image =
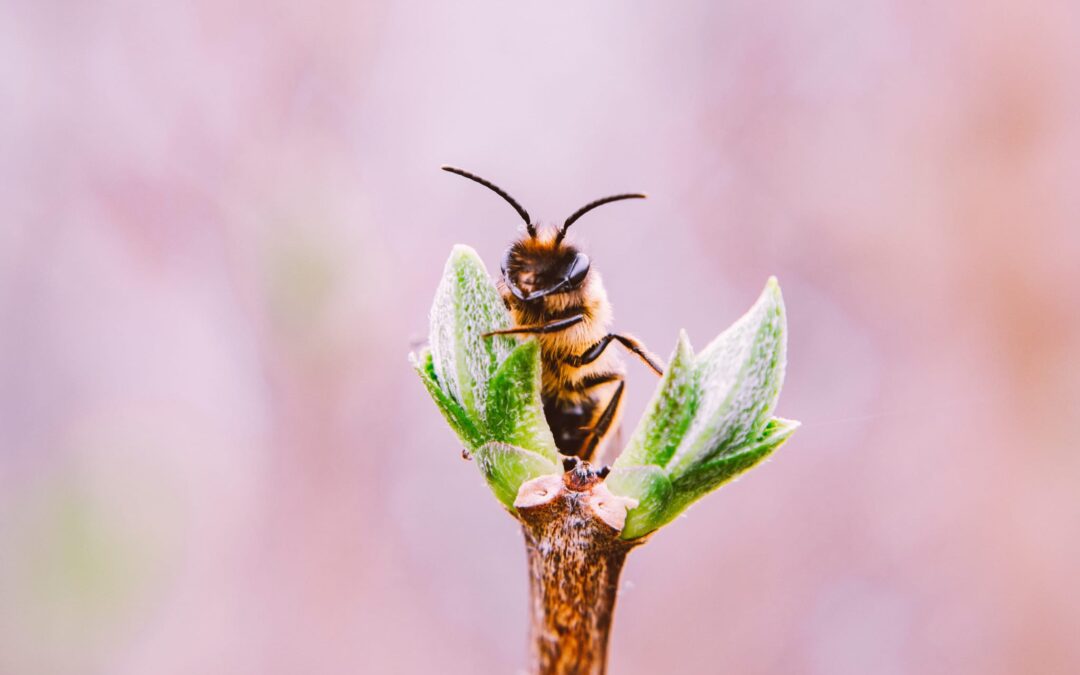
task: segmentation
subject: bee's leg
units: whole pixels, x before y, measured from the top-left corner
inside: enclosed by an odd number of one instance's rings
[[[567,361],[570,365],[578,367],[595,361],[612,341],[617,341],[629,351],[637,356],[658,375],[663,375],[663,367],[660,360],[634,338],[627,336],[615,334],[607,334],[597,342],[580,355],[568,357]]]
[[[607,405],[588,434],[580,456],[585,461],[590,461],[600,441],[608,432],[615,418],[625,387],[625,382],[620,379],[618,386],[612,395]]]
[[[578,314],[565,318],[557,319],[547,323],[533,326],[517,326],[505,329],[501,329],[482,334],[484,338],[496,335],[535,334],[544,334],[558,332],[569,328],[579,323],[584,320],[584,314]]]
[[[620,381],[624,379],[623,373],[615,372],[606,372],[602,373],[595,373],[585,376],[580,383],[580,387],[582,391],[586,391],[594,387],[604,384],[616,381]]]

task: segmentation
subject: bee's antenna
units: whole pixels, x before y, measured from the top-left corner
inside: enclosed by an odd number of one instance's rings
[[[459,175],[478,183],[490,189],[507,201],[517,212],[524,221],[528,232],[531,237],[535,238],[537,233],[535,226],[532,222],[528,213],[520,204],[505,191],[492,183],[482,178],[471,173],[458,168],[444,165],[440,167],[442,170]]]
[[[602,205],[617,201],[629,199],[644,199],[647,195],[640,193],[630,193],[628,194],[620,194],[599,199],[589,203],[579,209],[566,219],[555,240],[556,244],[560,243],[565,236],[568,229],[575,221],[588,212]]]

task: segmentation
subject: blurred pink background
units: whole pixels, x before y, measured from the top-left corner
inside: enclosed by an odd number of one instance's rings
[[[647,190],[651,200],[599,210],[576,227],[615,303],[617,325],[667,355],[681,326],[700,348],[748,307],[770,273],[779,276],[789,309],[790,365],[778,413],[805,425],[770,463],[706,499],[630,557],[613,634],[613,673],[1074,673],[1080,671],[1080,453],[1075,440],[1080,413],[1080,10],[1076,2],[689,2],[679,6],[608,1],[561,8],[490,3],[81,3],[3,2],[0,17],[0,674],[517,673],[525,662],[526,572],[520,535],[460,451],[405,359],[411,342],[425,335],[429,303],[451,245],[473,244],[494,271],[518,221],[496,196],[436,168],[452,162],[499,182],[545,222],[556,222],[588,200],[618,191]],[[656,378],[632,362],[626,420],[637,420]]]

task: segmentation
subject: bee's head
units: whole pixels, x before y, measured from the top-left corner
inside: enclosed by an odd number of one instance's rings
[[[507,251],[501,266],[503,281],[514,296],[524,302],[533,302],[549,295],[571,292],[582,287],[589,273],[590,263],[588,256],[572,246],[551,239],[531,238],[516,241]]]
[[[563,243],[568,228],[585,213],[604,204],[627,199],[645,198],[645,194],[633,193],[614,195],[593,201],[574,212],[552,236],[540,236],[527,211],[505,191],[486,180],[463,170],[443,165],[443,170],[465,177],[487,187],[502,197],[514,208],[525,223],[528,237],[520,240],[509,248],[502,264],[502,272],[504,281],[514,296],[524,302],[532,302],[549,295],[570,292],[580,288],[588,276],[590,265],[588,257],[571,246]]]

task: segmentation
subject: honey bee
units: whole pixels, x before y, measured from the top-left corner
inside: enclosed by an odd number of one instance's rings
[[[617,354],[606,348],[616,341],[660,376],[663,372],[663,363],[632,336],[609,332],[613,313],[599,274],[591,269],[589,256],[564,241],[568,230],[579,218],[599,206],[622,200],[646,198],[644,194],[633,193],[613,195],[590,202],[570,215],[559,228],[540,230],[523,207],[505,191],[485,179],[458,168],[443,165],[443,170],[465,177],[494,191],[512,206],[525,223],[526,235],[514,242],[505,253],[497,286],[516,325],[485,335],[535,335],[540,345],[542,368],[542,399],[545,416],[561,454],[592,462],[612,429],[616,429],[625,385],[625,369]]]

